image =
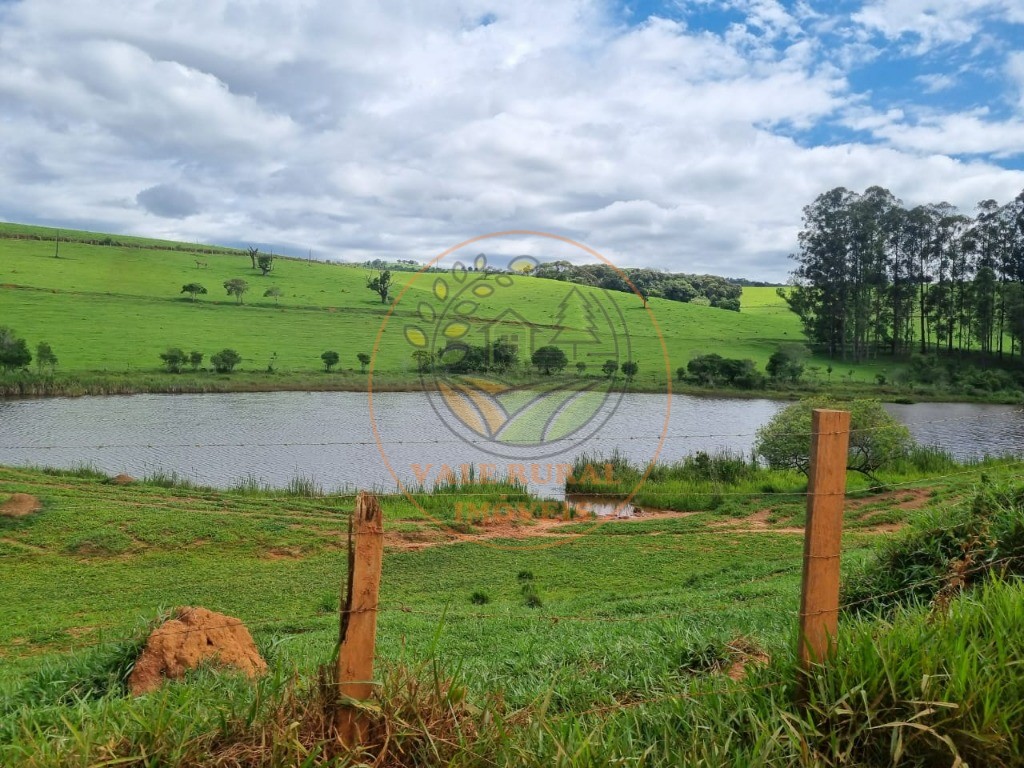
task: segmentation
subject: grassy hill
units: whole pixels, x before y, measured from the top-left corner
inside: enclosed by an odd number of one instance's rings
[[[360,389],[366,385],[355,355],[372,352],[376,335],[389,309],[365,286],[366,270],[361,267],[278,258],[271,274],[261,277],[243,251],[121,236],[62,231],[59,258],[54,258],[56,230],[0,223],[0,325],[10,325],[33,346],[40,341],[49,342],[60,359],[58,374],[100,391],[309,388],[314,389]],[[780,344],[802,341],[799,322],[771,288],[746,288],[740,313],[654,298],[649,305],[666,343],[671,374],[695,355],[716,352],[726,357],[753,358],[761,367]],[[381,387],[416,387],[418,379],[403,328],[422,322],[418,307],[430,298],[436,276],[397,272],[393,298],[401,295],[373,365]],[[526,315],[544,331],[556,334],[568,285],[557,281],[515,276],[510,286],[496,288],[492,296],[475,299],[474,320],[487,321],[512,308]],[[629,329],[631,356],[641,364],[635,388],[664,391],[666,368],[656,331],[638,298],[627,294],[611,294]],[[162,376],[158,354],[172,345],[210,355],[228,346],[241,352],[240,374],[228,377]],[[835,371],[834,380],[870,382],[883,365],[860,365]],[[251,287],[240,306],[221,286],[232,278],[244,278]],[[333,349],[341,354],[340,372],[322,373],[320,353]],[[581,355],[595,377],[607,351],[599,346]],[[201,283],[210,291],[193,302],[180,288],[191,281]],[[270,286],[283,292],[278,300],[262,296]],[[809,363],[823,370],[828,362],[814,359]],[[580,287],[582,294],[594,299],[594,289]],[[275,375],[265,373],[275,355]]]

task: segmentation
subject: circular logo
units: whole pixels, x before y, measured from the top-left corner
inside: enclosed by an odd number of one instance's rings
[[[489,471],[474,472],[472,466],[461,463],[462,483],[507,479],[524,487],[541,476],[561,482],[572,478],[572,463],[592,440],[607,441],[595,450],[610,453],[617,445],[601,432],[625,403],[638,366],[623,305],[643,302],[644,314],[631,313],[632,323],[649,323],[663,357],[667,396],[670,392],[671,372],[665,344],[650,306],[624,273],[591,248],[561,236],[535,231],[508,231],[479,236],[447,249],[411,277],[393,300],[377,334],[369,370],[369,402],[371,425],[380,454],[401,492],[433,521],[448,526],[453,521],[435,518],[417,498],[434,484],[457,496],[459,492],[457,461],[438,460],[436,451],[411,466],[414,483],[400,462],[397,471],[381,431],[374,405],[374,376],[382,346],[393,356],[397,345],[400,360],[416,372],[437,423],[418,443],[441,446],[462,443],[496,458]],[[482,240],[523,236],[553,240],[560,247],[571,246],[598,262],[594,271],[596,285],[587,286],[566,280],[560,273],[573,267],[565,261],[544,264],[531,257],[520,256],[500,262],[483,254],[460,259],[442,268],[442,260]],[[660,454],[668,424],[671,397],[667,397],[662,430],[649,436],[650,454],[635,462],[647,470],[628,489],[616,484],[612,506],[627,507]],[[589,478],[615,484],[612,464],[585,468]],[[441,466],[441,474],[432,478],[427,468]],[[551,541],[534,546],[555,546]]]

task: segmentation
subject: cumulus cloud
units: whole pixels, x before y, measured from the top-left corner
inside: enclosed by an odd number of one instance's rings
[[[914,115],[897,106],[879,107],[851,88],[847,71],[878,52],[847,20],[837,23],[803,3],[789,9],[774,0],[730,0],[727,6],[744,20],[716,33],[682,17],[623,20],[621,9],[595,0],[529,0],[496,6],[483,0],[337,4],[324,1],[249,5],[220,0],[65,2],[24,1],[8,8],[0,36],[0,204],[6,218],[195,240],[264,243],[325,258],[430,258],[448,246],[479,233],[514,228],[552,231],[580,239],[621,263],[777,279],[785,276],[804,205],[830,186],[885,185],[912,203],[942,198],[969,208],[983,196],[1006,200],[1024,187],[1024,173],[1000,165],[999,156],[1021,151],[1014,123],[978,113]],[[861,29],[897,35],[910,23],[875,2],[865,9]],[[822,126],[854,124],[870,141],[821,141],[815,134]],[[536,239],[510,248],[510,254],[552,245]],[[832,27],[845,30],[839,45],[821,38]],[[947,155],[974,153],[966,162]]]

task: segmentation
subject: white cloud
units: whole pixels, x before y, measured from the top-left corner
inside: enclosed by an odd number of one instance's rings
[[[821,42],[799,25],[825,23],[806,8],[790,13],[772,0],[736,0],[748,21],[721,36],[658,17],[627,28],[599,2],[530,0],[496,7],[480,0],[462,2],[237,4],[219,0],[182,0],[171,8],[156,0],[48,3],[28,0],[10,9],[0,37],[0,208],[6,217],[194,240],[267,243],[337,259],[384,255],[425,259],[472,235],[508,228],[545,229],[580,239],[624,264],[775,278],[785,277],[803,206],[832,185],[862,189],[879,182],[913,203],[945,198],[968,208],[984,196],[1006,199],[1024,187],[1024,174],[985,161],[962,163],[940,156],[975,141],[979,152],[1016,151],[1011,128],[978,115],[921,119],[907,128],[904,112],[871,109],[848,86],[843,70],[825,62]],[[889,144],[817,146],[786,137],[842,117]]]
[[[984,20],[993,18],[1003,22],[1024,23],[1024,2],[1020,0],[869,0],[859,12],[853,14],[853,19],[867,28],[877,31],[889,39],[898,39],[909,34],[918,38],[917,51],[922,52],[941,44],[966,43],[980,31]]]
[[[921,84],[927,93],[937,93],[948,90],[956,85],[957,81],[956,77],[947,74],[932,73],[915,77],[915,81]]]

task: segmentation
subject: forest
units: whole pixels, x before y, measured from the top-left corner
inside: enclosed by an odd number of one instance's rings
[[[947,203],[929,204],[908,208],[887,189],[875,185],[859,194],[839,186],[818,196],[803,212],[803,225],[790,286],[779,291],[801,319],[810,343],[833,358],[859,362],[885,355],[895,356],[979,353],[985,359],[1011,360],[1024,354],[1024,192],[1005,204],[989,199],[981,201],[971,217]]]

